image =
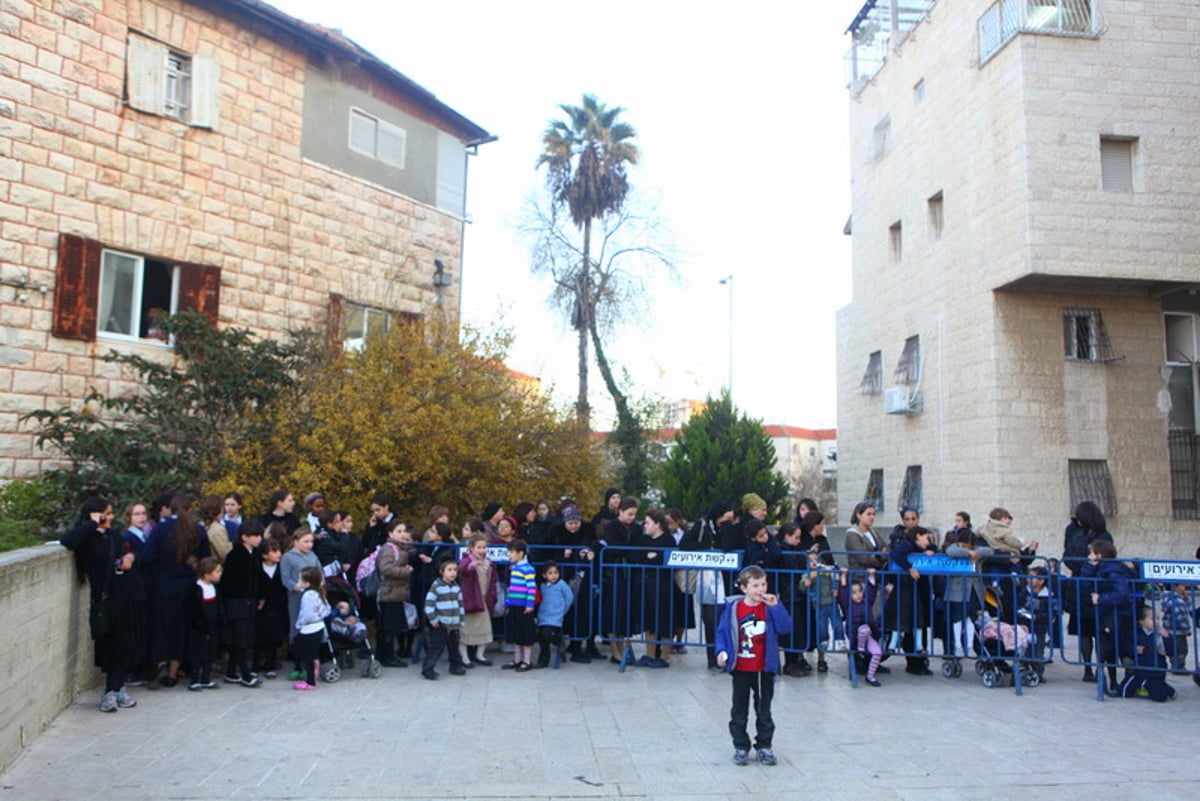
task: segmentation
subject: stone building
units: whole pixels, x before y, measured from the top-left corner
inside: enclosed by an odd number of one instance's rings
[[[172,349],[155,322],[163,313],[194,308],[221,324],[248,327],[265,336],[307,326],[327,332],[331,346],[357,347],[369,331],[385,329],[396,319],[457,310],[468,156],[493,136],[339,33],[295,19],[258,0],[6,0],[0,10],[0,478],[35,475],[43,462],[29,431],[17,422],[20,414],[81,399],[89,386],[109,395],[130,389],[100,356],[112,349],[170,358]]]
[[[929,524],[944,528],[962,508],[981,522],[994,505],[1012,511],[1018,535],[1044,543],[1042,553],[1060,554],[1063,528],[1076,502],[1089,498],[1102,505],[1123,554],[1191,559],[1200,543],[1200,472],[1197,443],[1197,355],[1200,314],[1200,155],[1195,132],[1200,113],[1200,5],[1184,0],[962,0],[935,2],[871,0],[850,24],[849,93],[852,179],[853,299],[838,315],[839,497],[843,511],[867,496],[882,504],[880,525],[896,523],[898,506],[916,504]]]

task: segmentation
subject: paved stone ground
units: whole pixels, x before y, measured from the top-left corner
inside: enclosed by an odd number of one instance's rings
[[[1023,801],[1074,798],[1162,801],[1200,798],[1200,760],[1196,760],[1200,690],[1187,676],[1172,679],[1180,698],[1164,705],[1132,700],[1096,700],[1095,687],[1079,682],[1079,667],[1050,665],[1047,684],[1017,696],[1012,689],[985,689],[971,669],[958,680],[908,676],[898,666],[879,689],[848,684],[844,659],[834,661],[830,674],[780,679],[775,700],[777,767],[733,766],[727,724],[730,679],[704,670],[704,654],[694,647],[667,670],[629,668],[624,674],[606,662],[519,674],[493,667],[425,682],[414,668],[387,670],[381,680],[360,679],[356,672],[313,692],[295,692],[281,679],[254,690],[231,686],[204,692],[134,690],[140,706],[108,715],[97,712],[98,690],[81,695],[0,779],[0,801],[51,799],[448,799],[747,799],[904,799],[1019,798]]]

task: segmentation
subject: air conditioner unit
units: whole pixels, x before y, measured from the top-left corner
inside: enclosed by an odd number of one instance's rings
[[[912,395],[907,387],[895,387],[891,388],[887,388],[884,393],[884,410],[886,414],[909,414],[914,411],[912,403]]]

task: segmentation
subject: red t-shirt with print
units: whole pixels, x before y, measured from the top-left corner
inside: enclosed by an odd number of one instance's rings
[[[766,604],[750,605],[738,600],[735,611],[738,624],[738,637],[735,670],[746,672],[761,672],[765,670],[766,642]]]

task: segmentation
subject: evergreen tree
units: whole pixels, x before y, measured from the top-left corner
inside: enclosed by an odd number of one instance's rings
[[[755,492],[765,500],[773,516],[786,516],[788,485],[785,477],[775,470],[776,452],[771,440],[758,420],[752,420],[735,408],[726,390],[718,399],[708,398],[704,410],[690,419],[676,436],[676,444],[662,466],[661,477],[664,505],[679,508],[693,518],[701,514],[714,502],[724,500],[737,506],[744,493]]]

